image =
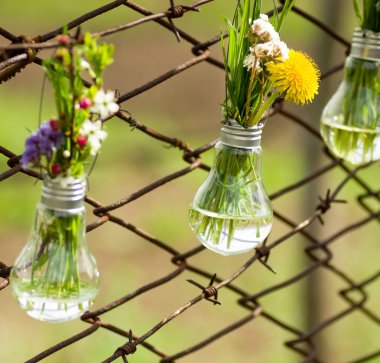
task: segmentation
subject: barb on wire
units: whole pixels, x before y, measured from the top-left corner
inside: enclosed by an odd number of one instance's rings
[[[321,212],[322,213],[317,215],[318,219],[323,226],[324,223],[321,214],[325,214],[331,207],[332,202],[333,203],[347,203],[347,201],[346,200],[338,199],[331,197],[331,191],[329,188],[326,193],[326,195],[323,199],[321,196],[318,196],[320,203],[317,205],[316,210]]]
[[[214,306],[215,305],[221,305],[221,303],[218,299],[218,291],[213,285],[215,281],[217,275],[215,274],[214,274],[210,281],[208,286],[206,287],[203,286],[197,282],[193,280],[189,279],[187,281],[201,289],[204,296],[206,300],[212,302]],[[214,299],[211,298],[214,297]]]
[[[167,15],[168,20],[176,37],[178,42],[181,40],[180,35],[173,21],[173,18],[178,18],[183,16],[184,12],[184,10],[194,11],[199,12],[199,10],[200,9],[189,6],[181,5],[175,5],[174,0],[170,0],[171,6],[168,10]]]
[[[129,335],[128,337],[129,341],[122,346],[116,349],[115,354],[121,356],[124,362],[127,363],[128,363],[126,356],[130,355],[136,352],[137,348],[133,341],[133,337],[132,330],[129,330]]]

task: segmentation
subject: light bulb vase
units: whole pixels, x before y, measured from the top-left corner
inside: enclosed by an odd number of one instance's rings
[[[95,259],[89,251],[86,243],[85,216],[84,199],[86,182],[82,179],[74,179],[66,185],[62,185],[59,181],[47,178],[43,182],[41,199],[36,209],[35,221],[28,242],[17,259],[11,271],[11,283],[12,291],[21,306],[30,316],[39,320],[51,322],[61,322],[71,320],[78,317],[91,306],[98,292],[99,286],[99,274]]]
[[[323,110],[321,120],[321,134],[327,147],[334,155],[347,161],[353,165],[358,165],[380,159],[380,39],[380,34],[366,30],[357,29],[354,31],[350,55],[346,59],[344,70],[344,78],[337,90]]]
[[[273,214],[269,199],[265,190],[262,179],[262,150],[260,144],[263,125],[259,124],[250,128],[243,128],[234,120],[230,120],[222,126],[220,139],[215,147],[215,159],[214,164],[207,178],[198,190],[189,211],[190,227],[202,244],[209,249],[225,256],[244,253],[252,250],[260,245],[266,238],[271,230]]]

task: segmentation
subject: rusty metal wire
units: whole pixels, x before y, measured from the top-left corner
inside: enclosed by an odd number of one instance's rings
[[[86,201],[98,219],[87,227],[88,233],[108,223],[113,223],[132,232],[168,254],[169,262],[173,263],[173,269],[170,273],[156,279],[96,310],[86,312],[80,319],[92,326],[49,348],[26,362],[38,362],[60,350],[102,329],[126,338],[125,344],[114,348],[114,353],[103,359],[103,363],[112,362],[120,358],[127,362],[127,356],[138,355],[138,347],[142,346],[155,354],[160,362],[173,362],[205,347],[216,340],[226,339],[226,335],[248,324],[255,324],[256,319],[260,317],[290,334],[291,338],[283,342],[288,348],[298,353],[303,362],[322,362],[315,337],[330,326],[357,311],[380,328],[380,314],[368,305],[369,297],[367,288],[376,281],[380,281],[380,271],[377,266],[373,266],[374,273],[363,279],[357,279],[348,272],[335,264],[331,247],[339,238],[367,226],[371,222],[380,220],[380,191],[372,188],[360,172],[375,167],[372,163],[353,169],[336,159],[324,148],[318,131],[305,120],[285,109],[283,103],[277,102],[273,114],[279,114],[321,144],[321,149],[328,161],[324,166],[273,193],[270,197],[273,202],[336,170],[344,173],[342,180],[326,192],[325,196],[315,200],[315,208],[311,214],[296,222],[291,220],[279,210],[275,210],[275,218],[289,228],[287,232],[273,240],[269,238],[265,246],[260,247],[245,263],[229,276],[220,276],[191,264],[191,258],[203,252],[202,246],[186,251],[178,251],[165,241],[160,240],[148,232],[126,221],[113,213],[122,206],[134,202],[144,195],[158,189],[163,185],[199,169],[209,170],[209,166],[202,161],[202,154],[214,147],[216,141],[193,148],[185,141],[146,126],[143,122],[135,120],[127,111],[121,111],[115,116],[130,126],[151,138],[181,151],[187,166],[109,204],[104,204],[88,194]],[[190,44],[193,55],[189,60],[175,67],[144,84],[120,96],[118,100],[120,104],[201,63],[207,63],[212,67],[223,69],[223,64],[212,56],[211,47],[219,43],[220,35],[204,41],[197,40],[190,34],[178,28],[175,19],[206,5],[213,0],[198,1],[191,6],[181,6],[170,0],[168,9],[158,13],[153,13],[134,2],[127,0],[117,0],[81,16],[68,23],[68,29],[74,29],[89,20],[118,7],[125,6],[142,15],[138,20],[95,33],[103,36],[127,30],[148,22],[153,22],[173,33],[176,38]],[[304,332],[272,314],[261,300],[308,277],[313,272],[321,267],[343,282],[345,287],[335,293],[345,302],[345,308]],[[218,291],[226,288],[236,295],[238,304],[248,315],[211,334],[206,340],[189,342],[188,348],[173,354],[166,353],[149,343],[149,338],[198,303],[209,301],[217,306],[221,302]],[[199,277],[207,277],[210,282],[207,287],[194,280],[189,281],[202,291],[194,290],[194,297],[158,322],[152,323],[152,328],[139,336],[102,320],[107,313],[151,290],[157,289],[176,278],[185,271]],[[286,280],[252,294],[249,286],[242,288],[235,281],[257,261],[272,271],[270,252],[296,235],[303,235],[309,241],[304,253],[309,257],[309,265]],[[0,47],[0,82],[8,81],[31,63],[41,64],[42,59],[38,57],[40,50],[57,46],[55,36],[62,31],[62,27],[48,33],[34,37],[19,37],[0,27],[0,35],[13,43]],[[351,222],[324,239],[318,238],[307,228],[314,223],[322,222],[326,212],[342,201],[339,197],[349,181],[354,181],[362,192],[357,197],[357,205],[365,214],[361,219]],[[35,172],[22,170],[18,164],[20,156],[0,145],[0,153],[7,161],[9,169],[0,175],[0,183],[20,172],[34,178],[41,177]],[[338,34],[327,24],[295,6],[293,11],[324,32],[349,50],[350,43]],[[350,363],[367,362],[380,357],[380,350],[370,351],[363,350],[361,357],[351,357]],[[8,263],[0,261],[0,291],[6,288],[11,267]],[[326,70],[322,76],[324,80],[343,68],[344,64],[340,63]]]

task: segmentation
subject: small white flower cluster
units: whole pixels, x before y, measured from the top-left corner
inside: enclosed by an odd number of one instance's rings
[[[105,92],[102,88],[95,95],[93,101],[94,103],[90,110],[94,113],[99,115],[99,117],[103,120],[107,118],[112,114],[119,110],[119,106],[115,101],[114,103],[115,97],[115,93],[112,91]]]
[[[107,137],[107,132],[102,129],[102,123],[100,119],[94,122],[87,119],[83,123],[79,131],[79,135],[86,138],[86,144],[89,144],[90,148],[90,155],[96,155],[99,150],[101,146],[101,142]]]
[[[256,19],[252,24],[252,33],[254,41],[254,45],[250,48],[250,52],[244,60],[243,64],[248,70],[255,69],[257,73],[262,70],[261,65],[268,60],[279,59],[279,58],[284,62],[288,57],[289,50],[285,42],[281,41],[278,33],[276,32],[267,15],[261,14],[259,19]]]
[[[265,14],[260,14],[260,18],[253,21],[252,26],[252,33],[260,39],[261,41],[266,42],[279,39],[279,35],[275,30],[271,23],[269,21],[269,17]]]

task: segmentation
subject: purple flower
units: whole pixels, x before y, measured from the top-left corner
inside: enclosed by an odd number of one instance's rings
[[[56,150],[60,147],[64,140],[62,133],[59,131],[53,130],[51,126],[49,121],[42,124],[37,131],[32,134],[28,138],[25,143],[25,150],[21,158],[21,164],[23,169],[27,168],[31,164],[37,164],[42,156],[46,156],[49,160],[52,155],[54,150]]]
[[[38,148],[39,138],[37,132],[31,134],[29,138],[26,140],[25,145],[25,150],[21,158],[21,164],[22,168],[26,169],[28,167],[29,163],[37,163],[39,159],[39,153]]]

